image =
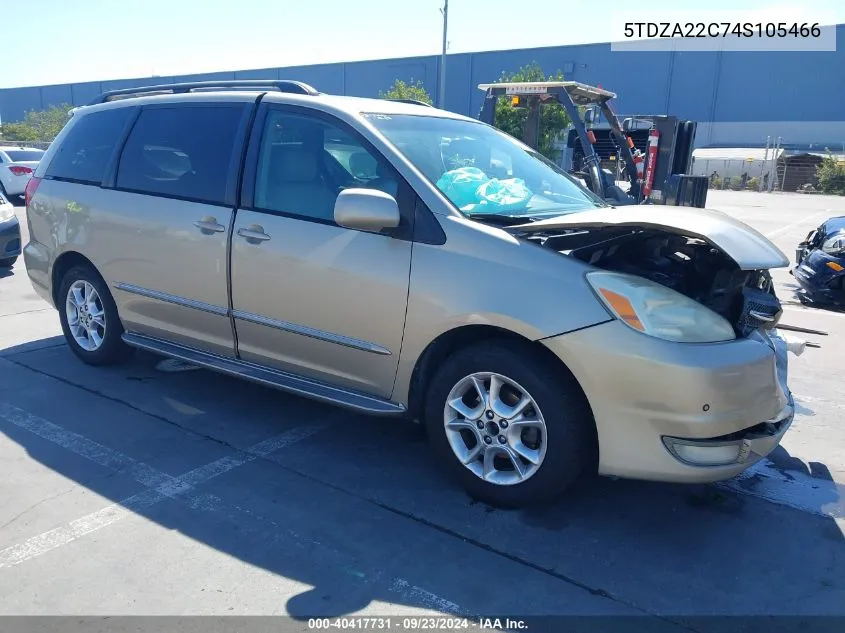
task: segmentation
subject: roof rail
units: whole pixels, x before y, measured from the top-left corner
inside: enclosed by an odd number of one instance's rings
[[[426,102],[420,100],[405,98],[387,98],[386,100],[417,105],[420,105],[428,107],[433,107],[432,105]]]
[[[92,105],[125,98],[165,94],[189,93],[196,90],[201,91],[207,91],[231,89],[236,90],[274,89],[282,92],[307,95],[311,96],[320,94],[315,88],[302,82],[291,80],[226,80],[224,81],[210,81],[163,84],[115,90],[104,92],[86,105]]]

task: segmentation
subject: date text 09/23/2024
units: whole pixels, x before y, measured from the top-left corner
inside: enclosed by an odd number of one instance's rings
[[[312,618],[308,620],[308,630],[394,630],[403,631],[426,630],[462,630],[485,631],[513,631],[524,630],[528,628],[525,620],[508,618],[470,618],[434,616],[435,617],[356,617]]]

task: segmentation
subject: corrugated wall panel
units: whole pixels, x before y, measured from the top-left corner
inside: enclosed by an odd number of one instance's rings
[[[279,79],[302,81],[312,86],[319,91],[330,94],[344,94],[345,81],[344,74],[344,64],[323,64],[318,65],[278,68]]]
[[[34,110],[40,110],[46,105],[42,103],[42,93],[40,87],[28,87],[26,88],[19,88],[3,91],[0,95],[0,121],[5,122],[12,122],[24,119],[27,111]]]
[[[514,71],[526,64],[537,61],[547,75],[562,70],[567,79],[600,85],[619,94],[615,109],[622,113],[668,113],[701,122],[697,144],[724,143],[726,130],[735,136],[735,143],[757,143],[760,129],[788,129],[797,144],[805,134],[808,142],[818,143],[826,121],[833,142],[845,123],[845,82],[841,81],[845,60],[845,25],[837,26],[837,52],[753,53],[725,52],[613,52],[609,43],[449,55],[447,62],[447,109],[477,117],[484,96],[476,85],[497,80],[503,71]],[[103,90],[157,83],[252,78],[301,80],[327,93],[374,97],[389,87],[395,79],[421,80],[434,100],[438,101],[440,57],[436,55],[410,58],[235,71],[157,78],[120,80],[0,90],[0,115],[5,122],[22,119],[26,112],[70,100],[76,105],[88,102]],[[747,121],[748,126],[732,125]],[[810,130],[812,121],[820,124]]]

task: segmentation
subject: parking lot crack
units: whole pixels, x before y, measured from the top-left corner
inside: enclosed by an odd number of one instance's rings
[[[39,500],[26,508],[0,526],[0,530],[5,529],[36,508],[45,503],[59,498],[76,490],[87,482],[83,482],[81,483],[72,485],[72,486],[64,490]]]
[[[71,387],[76,388],[111,402],[127,407],[136,412],[177,428],[184,432],[215,443],[219,445],[239,452],[240,448],[230,443],[210,435],[183,426],[177,422],[155,412],[146,410],[130,402],[103,392],[94,388],[79,384],[65,378],[31,366],[18,360],[10,355],[4,359],[18,366]]]
[[[291,467],[269,455],[264,458],[286,471],[376,507],[439,532],[464,543],[483,550],[495,556],[503,558],[573,586],[594,595],[635,610],[643,614],[682,628],[693,633],[699,633],[696,629],[684,623],[651,611],[624,599],[600,587],[594,587],[559,571],[538,564],[519,556],[501,550],[493,546],[416,515],[354,492]]]

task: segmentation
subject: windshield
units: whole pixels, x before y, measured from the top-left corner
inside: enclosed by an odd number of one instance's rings
[[[559,167],[540,154],[521,145],[511,137],[483,123],[428,116],[400,115],[371,113],[365,115],[370,122],[443,192],[456,207],[469,216],[482,214],[524,218],[547,217],[571,213],[590,208],[608,206]]]

